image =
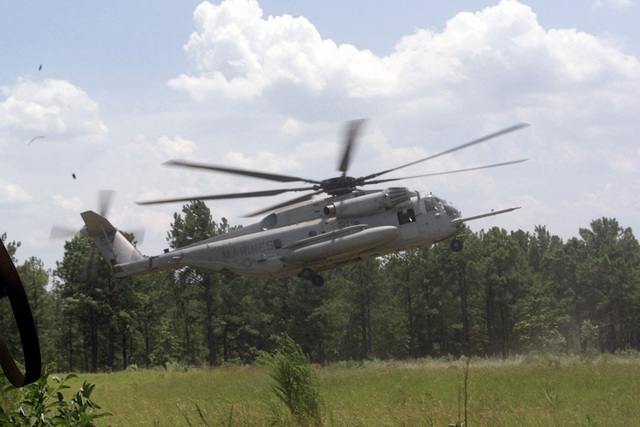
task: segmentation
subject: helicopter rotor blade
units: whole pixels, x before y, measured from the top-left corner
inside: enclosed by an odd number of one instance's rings
[[[433,159],[440,156],[454,152],[497,137],[520,129],[530,125],[526,123],[521,123],[516,125],[515,125],[490,134],[466,143],[427,157],[419,160],[414,161],[404,165],[366,176],[360,179],[366,181],[373,178],[410,166]]]
[[[235,193],[216,195],[195,196],[189,197],[145,201],[135,202],[139,205],[146,205],[179,202],[188,202],[194,200],[221,200],[226,199],[247,198],[260,197],[273,196],[288,192],[295,192],[313,190],[315,187],[301,187],[303,188],[281,189],[260,191],[239,193]]]
[[[318,181],[309,179],[279,174],[275,174],[257,171],[236,168],[224,167],[213,165],[196,162],[173,159],[175,160],[170,160],[164,163],[165,165],[208,170],[239,175],[274,181],[281,182],[302,182],[318,184],[320,183]]]
[[[55,225],[51,228],[49,239],[52,240],[72,239],[80,234],[79,230],[75,228],[63,226]]]
[[[472,171],[491,168],[505,166],[524,162],[530,159],[521,159],[518,160],[488,165],[476,167],[448,171],[425,174],[404,177],[376,180],[366,182],[362,185],[377,184],[402,180],[441,175]]]
[[[107,217],[112,204],[113,196],[115,195],[115,191],[111,190],[100,190],[98,193],[98,212],[102,217]]]
[[[292,205],[306,201],[311,199],[315,196],[324,192],[324,190],[319,190],[299,197],[270,207],[265,209],[260,210],[244,216],[245,217],[252,217],[271,211],[284,207]]]
[[[362,126],[366,119],[360,119],[358,120],[352,120],[347,123],[346,136],[344,143],[344,151],[339,165],[338,170],[342,172],[342,176],[346,176],[352,154],[352,152],[357,135]]]

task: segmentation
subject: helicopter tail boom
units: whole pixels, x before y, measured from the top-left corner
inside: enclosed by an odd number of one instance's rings
[[[86,225],[81,233],[91,238],[103,257],[109,264],[115,277],[130,277],[148,274],[160,271],[188,266],[203,268],[215,271],[219,271],[227,266],[223,263],[213,261],[207,258],[207,252],[209,245],[202,245],[192,248],[184,248],[178,251],[166,252],[158,256],[146,257],[141,254],[130,241],[103,216],[92,211],[85,211],[81,215]]]

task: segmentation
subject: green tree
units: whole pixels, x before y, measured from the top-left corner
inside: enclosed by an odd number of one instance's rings
[[[556,353],[567,349],[567,331],[570,330],[571,318],[567,314],[567,307],[571,304],[571,299],[565,283],[556,281],[562,276],[563,267],[555,270],[562,259],[563,243],[557,236],[551,236],[544,226],[536,226],[533,236],[526,232],[526,244],[521,246],[526,249],[529,267],[526,272],[526,286],[518,302],[518,310],[520,314],[514,326],[514,332],[519,336],[519,351],[530,352],[534,351]]]
[[[115,359],[117,331],[114,316],[119,310],[117,305],[121,302],[117,294],[122,291],[123,279],[118,279],[113,276],[109,267],[88,238],[78,237],[65,244],[65,252],[62,262],[58,263],[55,274],[59,279],[56,284],[57,292],[61,302],[62,312],[67,327],[64,339],[68,345],[68,362],[70,371],[78,360],[77,347],[82,350],[79,361],[84,363],[85,369],[92,372],[97,372],[99,367],[105,366],[113,370],[115,366]]]
[[[516,302],[521,297],[524,280],[526,276],[524,253],[516,238],[505,230],[494,227],[485,233],[481,232],[480,237],[486,253],[483,258],[483,268],[485,275],[483,282],[483,289],[484,321],[486,329],[487,343],[487,354],[492,355],[500,355],[505,358],[516,349],[514,343],[516,337],[512,333],[513,324],[518,315]]]
[[[630,228],[622,228],[615,219],[602,218],[591,222],[591,230],[580,228],[580,235],[584,242],[584,248],[586,255],[581,267],[581,277],[588,288],[588,304],[591,309],[591,320],[599,327],[601,351],[612,351],[629,347],[632,343],[632,337],[637,337],[638,301],[640,282],[639,269],[640,251],[638,243]]]
[[[381,267],[379,259],[370,259],[343,267],[337,272],[341,276],[338,287],[337,297],[344,299],[347,319],[346,329],[341,345],[344,349],[343,358],[347,359],[364,360],[373,357],[373,328],[375,316],[374,310],[377,306],[378,286],[381,276]],[[336,280],[334,275],[331,280]]]
[[[195,352],[193,352],[190,326],[193,320],[192,311],[189,307],[189,301],[194,302],[200,299],[204,301],[205,310],[202,322],[204,327],[207,353],[207,361],[210,366],[214,366],[217,362],[217,350],[218,346],[216,332],[216,328],[221,321],[216,310],[216,303],[220,298],[220,293],[230,280],[228,276],[192,268],[185,268],[178,271],[176,275],[176,299],[181,306],[180,311],[184,319],[184,328],[187,350],[192,364],[195,360]],[[219,224],[213,221],[210,211],[202,200],[195,200],[182,207],[184,218],[178,214],[174,213],[174,221],[167,236],[167,240],[172,248],[176,248],[185,246],[208,239],[231,230],[227,221],[224,217]]]
[[[45,271],[43,263],[39,258],[31,257],[16,269],[19,274],[23,283],[31,308],[36,328],[42,328],[45,324],[46,315],[50,305],[49,296],[46,287],[49,281],[49,274]]]

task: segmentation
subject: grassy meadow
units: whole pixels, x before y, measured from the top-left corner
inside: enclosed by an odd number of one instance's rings
[[[640,423],[640,359],[608,356],[585,360],[577,358],[516,358],[504,361],[496,360],[472,359],[468,369],[467,417],[469,426],[636,425]],[[287,408],[276,399],[270,387],[271,380],[263,368],[251,366],[232,366],[222,368],[179,371],[147,370],[99,374],[80,374],[79,378],[68,382],[74,392],[86,380],[96,385],[92,398],[113,416],[98,420],[98,425],[127,426],[250,426],[295,425]],[[323,401],[323,423],[327,426],[445,426],[464,421],[464,389],[466,366],[464,361],[419,360],[411,362],[373,362],[316,367]]]

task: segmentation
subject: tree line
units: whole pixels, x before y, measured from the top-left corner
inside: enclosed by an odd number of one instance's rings
[[[270,351],[285,332],[317,363],[371,359],[400,359],[449,356],[507,356],[532,352],[580,354],[640,349],[640,247],[630,228],[622,228],[615,219],[602,218],[579,230],[579,236],[565,242],[541,225],[532,233],[494,228],[473,232],[468,229],[463,251],[454,253],[446,243],[361,262],[324,272],[325,286],[315,287],[296,277],[273,280],[248,278],[187,268],[131,278],[117,279],[86,237],[65,242],[65,254],[54,271],[45,271],[42,262],[33,256],[18,266],[38,328],[44,362],[61,371],[97,371],[123,370],[129,366],[210,365],[252,362],[261,351]],[[216,223],[204,202],[194,201],[183,206],[182,213],[176,213],[166,240],[172,248],[180,247],[234,229],[224,218]],[[14,354],[21,354],[20,342],[9,305],[0,303],[0,331]],[[6,246],[13,257],[21,244],[6,241]]]

